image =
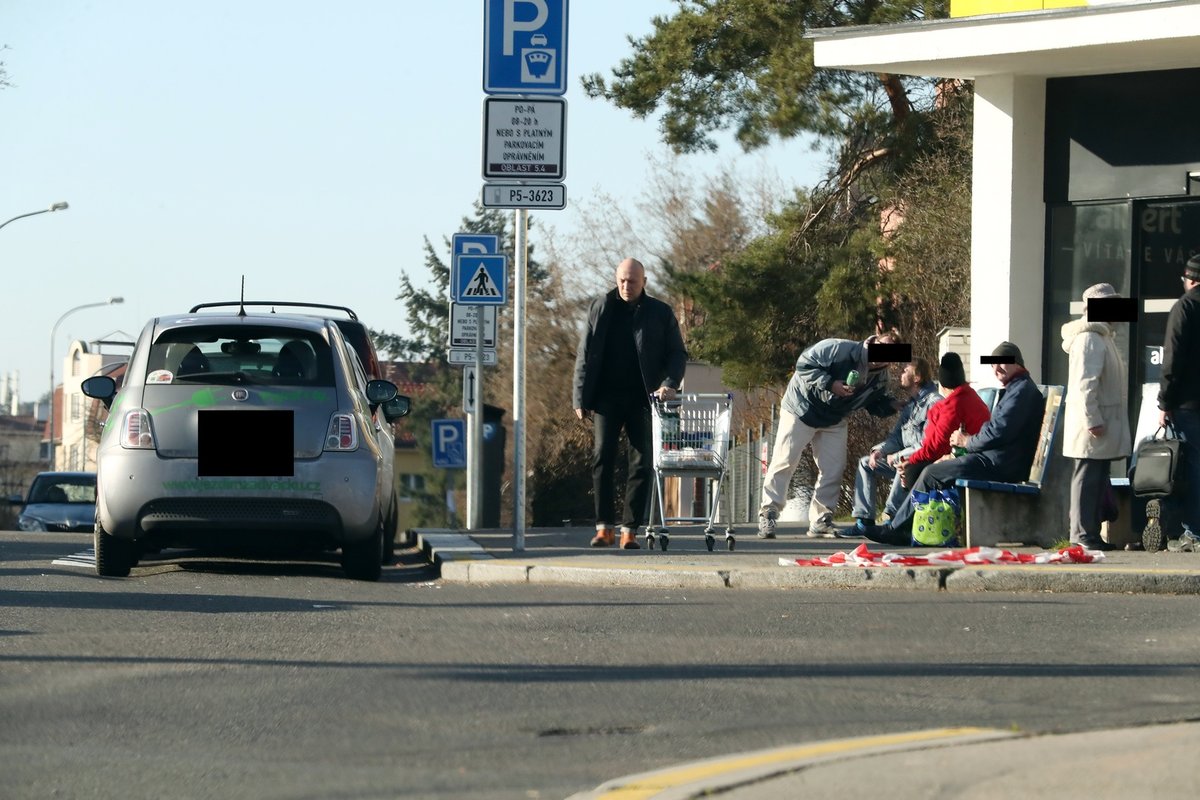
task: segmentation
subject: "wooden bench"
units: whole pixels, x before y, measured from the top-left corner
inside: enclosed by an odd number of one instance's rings
[[[997,545],[1003,543],[1035,545],[1046,548],[1068,537],[1071,473],[1070,460],[1062,456],[1062,436],[1058,422],[1064,393],[1064,386],[1038,386],[1046,399],[1038,443],[1028,480],[1017,483],[967,479],[957,479],[956,485],[963,496],[965,545],[969,547]]]

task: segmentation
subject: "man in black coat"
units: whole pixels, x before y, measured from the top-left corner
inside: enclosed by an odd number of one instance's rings
[[[1021,351],[1014,343],[1002,342],[991,354],[998,359],[992,369],[1002,387],[989,421],[973,436],[960,431],[951,434],[950,445],[965,451],[963,455],[949,460],[935,462],[921,470],[918,477],[913,473],[920,465],[905,471],[904,478],[914,494],[952,487],[959,478],[1018,483],[1027,479],[1036,453],[1045,407],[1045,398],[1025,368]],[[869,526],[865,533],[870,540],[902,547],[911,543],[912,503],[903,503],[889,525],[878,527]]]
[[[1170,309],[1164,341],[1162,369],[1158,399],[1161,427],[1170,421],[1177,433],[1185,437],[1179,471],[1179,484],[1187,488],[1177,496],[1184,531],[1180,538],[1180,550],[1200,551],[1200,477],[1200,254],[1187,261],[1182,279],[1185,294]]]
[[[597,532],[590,544],[596,548],[615,544],[614,517],[614,469],[620,434],[623,428],[629,441],[628,478],[620,527],[622,549],[638,549],[637,528],[646,522],[653,467],[650,395],[666,400],[674,399],[684,377],[687,355],[677,319],[670,305],[645,294],[646,279],[643,264],[628,257],[616,267],[616,288],[592,302],[577,353],[574,380],[573,407],[579,420],[592,419],[594,435],[593,462],[593,486]]]

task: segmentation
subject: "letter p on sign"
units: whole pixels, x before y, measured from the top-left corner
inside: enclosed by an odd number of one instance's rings
[[[504,15],[502,25],[502,51],[504,56],[511,56],[514,52],[514,34],[518,31],[527,32],[539,30],[546,23],[549,12],[544,0],[504,0]],[[536,13],[532,20],[520,21],[516,20],[516,8],[520,5],[530,5],[535,7]]]

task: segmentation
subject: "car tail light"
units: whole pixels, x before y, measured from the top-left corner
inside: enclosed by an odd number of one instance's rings
[[[150,414],[144,409],[134,409],[126,412],[123,419],[120,442],[123,448],[134,449],[153,449],[155,445],[152,429],[150,423]]]
[[[357,449],[357,428],[353,415],[339,413],[332,416],[330,422],[324,449],[328,451],[348,451]]]

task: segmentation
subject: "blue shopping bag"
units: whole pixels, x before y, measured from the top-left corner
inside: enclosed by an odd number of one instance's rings
[[[957,537],[961,506],[957,489],[953,487],[946,489],[935,489],[929,492],[912,491],[910,499],[914,506],[911,535],[913,546],[930,546],[934,547],[957,546]]]

